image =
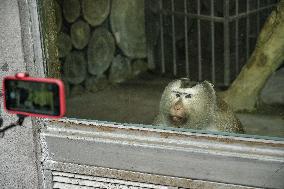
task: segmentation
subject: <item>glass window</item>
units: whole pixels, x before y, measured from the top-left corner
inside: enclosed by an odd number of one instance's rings
[[[277,25],[271,27],[269,22],[265,23],[272,11],[276,8],[279,1],[217,0],[70,0],[40,0],[43,38],[47,61],[47,69],[49,76],[61,77],[65,84],[67,96],[67,117],[133,124],[140,124],[167,129],[196,131],[221,132],[278,137],[284,137],[284,96],[283,57],[276,59],[281,56],[276,49],[281,48],[264,37],[273,33],[276,40],[273,30],[278,30]],[[266,55],[267,49],[271,49],[275,54]]]

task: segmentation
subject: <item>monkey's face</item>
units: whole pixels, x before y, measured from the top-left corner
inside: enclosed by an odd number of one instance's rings
[[[203,85],[202,84],[192,85],[184,85],[182,80],[177,80],[170,83],[165,89],[162,96],[160,104],[160,110],[167,124],[172,126],[179,127],[192,127],[192,124],[195,124],[196,120],[200,118],[200,116],[204,114],[204,110],[208,109],[208,103],[209,105],[207,94]]]

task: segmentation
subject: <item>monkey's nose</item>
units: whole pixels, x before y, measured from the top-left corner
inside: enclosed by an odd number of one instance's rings
[[[182,109],[182,105],[180,104],[176,104],[174,107],[175,110],[178,111]]]

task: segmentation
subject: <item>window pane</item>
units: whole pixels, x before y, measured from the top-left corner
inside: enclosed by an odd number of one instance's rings
[[[283,67],[276,59],[268,60],[265,54],[256,51],[255,47],[260,33],[265,21],[279,1],[275,1],[209,0],[60,0],[54,0],[50,6],[43,6],[48,0],[41,0],[43,29],[44,37],[52,41],[50,31],[56,34],[56,45],[53,49],[49,47],[46,53],[58,60],[60,69],[53,69],[52,60],[48,60],[48,70],[50,75],[60,74],[65,83],[67,95],[67,117],[80,118],[134,124],[154,125],[158,127],[167,129],[176,128],[270,136],[284,137],[284,105]],[[239,78],[236,85],[231,85],[244,67],[249,71]],[[263,45],[259,43],[264,52],[270,45]],[[265,66],[264,60],[271,61],[271,66]],[[58,53],[51,54],[54,49],[58,49]],[[263,63],[255,63],[254,59],[258,60]],[[253,66],[247,66],[248,61]],[[276,53],[274,57],[281,56]],[[271,74],[270,79],[265,83]]]

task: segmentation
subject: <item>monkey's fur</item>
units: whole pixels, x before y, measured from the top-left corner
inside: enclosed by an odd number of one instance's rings
[[[207,130],[240,133],[244,133],[244,130],[240,122],[233,112],[224,101],[217,96],[214,89],[212,84],[206,81],[194,85],[193,86],[188,78],[181,78],[183,79],[176,80],[168,84],[163,93],[161,99],[160,104],[160,108],[159,113],[154,122],[154,125],[158,125],[171,127],[186,128]]]

